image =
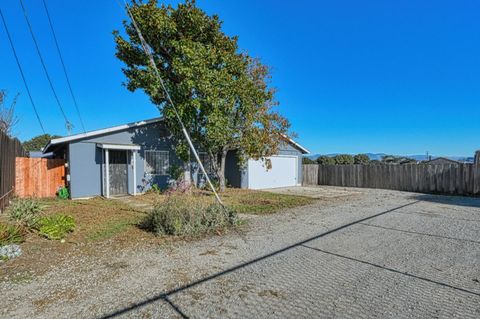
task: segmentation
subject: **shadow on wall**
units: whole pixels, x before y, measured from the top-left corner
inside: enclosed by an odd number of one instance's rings
[[[409,198],[414,200],[423,201],[441,204],[450,205],[455,205],[469,207],[480,208],[480,198],[478,197],[451,196],[441,195],[433,195],[421,194],[419,195],[415,195]]]
[[[169,151],[169,166],[176,165],[180,166],[184,163],[178,159],[176,155],[174,145],[175,145],[174,138],[170,133],[163,123],[157,123],[136,128],[131,131],[131,143],[142,146],[142,150],[138,152],[141,159],[145,162],[145,155],[144,150],[148,150]],[[141,185],[136,186],[139,192],[144,192],[151,188],[151,186],[157,184],[162,190],[168,187],[170,179],[170,175],[152,175],[144,172],[141,181]]]

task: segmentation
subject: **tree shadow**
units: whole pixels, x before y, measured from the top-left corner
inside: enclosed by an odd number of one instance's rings
[[[169,297],[217,278],[237,271],[251,265],[275,256],[295,248],[303,246],[310,242],[349,227],[369,220],[401,209],[418,203],[418,200],[407,204],[396,207],[352,222],[301,241],[273,252],[240,264],[238,265],[205,277],[190,283],[159,294],[139,302],[133,303],[129,306],[100,317],[102,319],[114,318],[123,315],[140,308],[156,302],[163,301],[170,305],[177,314],[183,318],[187,318],[186,314],[181,311],[179,307],[172,302]]]
[[[480,197],[473,197],[441,195],[436,195],[421,194],[417,195],[410,196],[410,199],[414,200],[434,203],[448,205],[461,206],[467,207],[480,208]]]

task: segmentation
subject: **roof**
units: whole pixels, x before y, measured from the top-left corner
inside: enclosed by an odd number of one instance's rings
[[[150,124],[159,122],[163,120],[163,118],[155,118],[153,119],[145,120],[116,126],[87,132],[85,133],[77,134],[65,137],[58,138],[50,140],[48,144],[43,148],[43,153],[47,152],[54,146],[66,143],[72,142],[86,138],[93,137],[110,133],[114,133],[128,129],[133,128],[144,126]]]
[[[121,131],[128,129],[144,126],[146,125],[163,121],[163,118],[156,118],[120,125],[116,126],[87,132],[85,133],[77,134],[65,137],[58,138],[50,140],[48,144],[42,149],[43,153],[51,151],[52,147],[59,145],[76,141],[83,139]],[[299,144],[290,138],[285,135],[282,136],[293,146],[300,150],[304,154],[310,154],[309,150]]]
[[[436,158],[435,158],[426,162],[428,164],[434,164],[438,162],[439,163],[445,163],[445,162],[453,164],[458,164],[461,162],[454,160],[443,157],[438,157]]]

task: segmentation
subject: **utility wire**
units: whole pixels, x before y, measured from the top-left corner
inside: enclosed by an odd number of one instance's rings
[[[8,28],[7,25],[6,21],[1,9],[0,10],[0,15],[2,19],[6,32],[9,42],[11,47],[18,67],[25,87],[31,103],[35,114],[39,124],[44,134],[46,134],[46,132],[43,125],[38,112],[30,91],[29,87],[27,82],[17,54]]]
[[[152,53],[151,48],[145,40],[135,20],[128,4],[125,0],[124,1],[127,15],[129,16],[136,31],[140,40],[142,46],[149,59],[151,65],[154,71],[160,82],[162,88],[166,96],[167,100],[171,105],[175,115],[181,126],[184,135],[194,155],[196,160],[217,200],[224,210],[227,215],[228,213],[226,208],[215,189],[205,169],[193,144],[191,140],[187,130],[180,116],[170,95],[168,90],[165,85],[163,80],[157,67]]]
[[[45,0],[42,0],[44,5],[50,28],[52,32],[57,51],[60,59],[61,63],[65,76],[69,90],[81,124],[83,131],[86,132],[83,120],[81,116],[77,101],[74,94],[66,68],[61,52],[51,19],[47,5]]]
[[[44,60],[42,55],[31,25],[24,5],[22,0],[20,2],[26,22],[34,43],[35,45],[36,51],[38,55],[40,60],[51,89],[57,103],[65,120],[66,127],[69,134],[73,126],[71,122],[68,119],[59,98],[55,90]]]

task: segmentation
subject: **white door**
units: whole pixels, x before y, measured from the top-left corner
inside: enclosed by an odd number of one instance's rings
[[[262,189],[292,186],[296,186],[298,178],[298,169],[297,162],[298,158],[294,156],[273,156],[268,158],[270,159],[273,167],[268,171],[261,160],[248,160],[248,189]]]

